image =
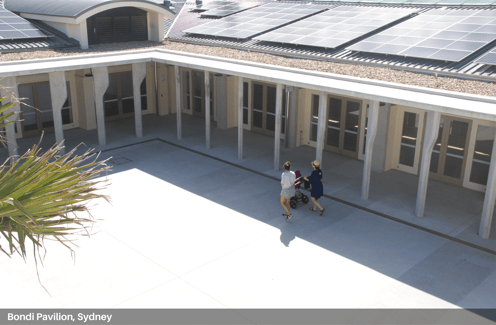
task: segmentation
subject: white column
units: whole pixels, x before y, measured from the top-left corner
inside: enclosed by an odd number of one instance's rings
[[[55,133],[56,143],[59,145],[63,144],[64,140],[63,127],[61,111],[64,104],[67,99],[67,91],[66,80],[64,71],[59,71],[55,72],[49,72],[49,81],[51,97],[52,105],[52,110]],[[61,148],[60,153],[63,155],[65,152],[65,148]]]
[[[79,24],[78,24],[76,28],[77,28],[78,40],[80,43],[81,49],[87,49],[89,48],[88,35],[87,27],[87,23],[86,19]]]
[[[427,121],[425,129],[424,140],[423,145],[421,165],[419,176],[419,181],[415,213],[417,217],[423,217],[424,215],[426,197],[429,174],[432,152],[433,148],[438,137],[441,114],[442,113],[429,111],[427,114]]]
[[[175,75],[176,93],[176,107],[177,129],[177,136],[178,140],[181,140],[182,138],[181,113],[182,113],[181,104],[181,97],[180,76],[180,70],[178,65],[174,66]]]
[[[143,81],[146,76],[146,62],[136,63],[132,64],[133,91],[134,101],[135,125],[136,137],[140,139],[143,135],[142,116],[141,91],[141,85]]]
[[[483,208],[482,212],[479,232],[479,236],[485,239],[489,239],[494,209],[495,205],[496,195],[496,139],[494,140],[492,151],[491,160],[487,183],[486,188]]]
[[[280,141],[281,133],[282,111],[282,91],[283,85],[278,83],[276,90],[276,115],[275,117],[276,121],[275,125],[274,160],[274,170],[279,170],[280,160]]]
[[[11,163],[14,163],[18,154],[18,150],[15,131],[15,124],[13,123],[5,127],[6,135],[6,140],[10,159]],[[8,97],[19,98],[17,83],[17,77],[7,77],[2,79],[2,85],[6,89],[2,90],[1,97]],[[18,105],[14,105],[7,110],[2,114],[5,115],[15,113],[4,121],[6,123],[16,121],[19,119],[19,114],[20,108]],[[8,99],[1,102],[4,104],[12,101],[12,99]]]
[[[158,42],[162,42],[165,36],[164,23],[165,15],[159,13],[153,12],[149,12],[148,15],[148,20],[149,40],[151,41]]]
[[[205,93],[205,121],[206,143],[206,149],[210,148],[211,124],[210,113],[211,115],[210,94],[211,88],[210,82],[210,78],[209,71],[205,71],[204,73]]]
[[[286,144],[287,142],[287,147],[292,148],[296,148],[297,140],[297,126],[298,104],[298,87],[292,87],[292,89],[289,93],[289,112],[287,113],[288,117],[288,128],[285,133],[285,136],[287,137]]]
[[[239,76],[238,81],[238,134],[238,159],[243,159],[243,78]]]
[[[378,119],[379,111],[379,101],[370,101],[368,111],[368,115],[367,134],[363,174],[362,183],[362,199],[367,200],[369,196],[370,179],[371,171],[373,150],[375,139],[377,132]]]
[[[325,136],[327,125],[327,120],[326,97],[326,93],[321,91],[319,94],[319,107],[318,124],[317,139],[316,156],[316,160],[322,164],[323,152]]]
[[[107,67],[101,67],[92,69],[94,78],[95,107],[96,111],[96,116],[98,136],[99,146],[105,146],[106,144],[105,117],[104,110],[104,95],[106,92],[109,85],[109,76]]]

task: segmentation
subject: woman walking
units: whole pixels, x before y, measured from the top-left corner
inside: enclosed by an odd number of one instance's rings
[[[314,204],[312,208],[309,209],[315,212],[317,211],[316,207],[320,208],[320,216],[322,216],[325,210],[318,202],[318,200],[323,194],[323,185],[321,181],[322,179],[322,172],[320,168],[320,162],[316,160],[312,162],[314,170],[309,177],[303,178],[311,183],[311,199]]]
[[[291,165],[288,160],[284,165],[285,173],[284,171],[281,178],[281,182],[282,190],[280,196],[280,202],[287,213],[282,215],[289,221],[292,217],[290,210],[290,199],[295,196],[295,192],[294,183],[296,178],[294,172],[290,171]]]

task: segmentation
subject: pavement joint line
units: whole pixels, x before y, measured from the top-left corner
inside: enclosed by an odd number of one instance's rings
[[[400,219],[359,205],[330,195],[324,194],[324,197],[349,206],[384,218],[393,221],[400,223],[431,234],[481,251],[496,256],[496,251],[449,235]],[[136,145],[144,144],[153,141],[157,141],[183,149],[224,163],[267,178],[277,181],[280,179],[237,164],[200,152],[160,138],[153,139],[104,150],[101,152],[106,152]]]

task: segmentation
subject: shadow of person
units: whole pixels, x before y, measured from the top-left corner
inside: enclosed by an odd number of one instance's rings
[[[296,238],[296,237],[293,230],[286,226],[287,227],[283,227],[279,230],[281,231],[280,241],[287,247],[289,247],[290,242]]]

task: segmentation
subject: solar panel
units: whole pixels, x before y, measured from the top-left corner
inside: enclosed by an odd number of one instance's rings
[[[221,0],[217,1],[212,1],[200,4],[201,5],[198,5],[189,11],[205,11],[214,9],[234,3],[233,1],[226,1]]]
[[[240,3],[235,3],[209,10],[201,14],[200,17],[204,18],[211,17],[224,17],[251,8],[255,7],[259,4],[253,3],[246,3],[238,2]]]
[[[340,46],[377,29],[409,15],[417,11],[417,9],[405,8],[352,7],[340,6],[319,14],[292,24],[287,27],[301,28],[310,31],[303,35],[298,32],[290,32],[279,29],[259,36],[254,39],[258,40],[309,46],[329,48],[334,48]],[[278,34],[280,37],[273,37]]]
[[[495,47],[488,53],[484,55],[475,61],[477,63],[487,64],[496,66],[496,47]]]
[[[22,39],[29,38],[44,38],[48,36],[46,35],[25,19],[20,17],[0,6],[0,40]]]
[[[184,32],[190,34],[238,38],[248,38],[269,30],[279,27],[297,20],[326,10],[328,7],[317,5],[296,4],[276,3],[271,3],[234,14],[224,18],[185,30]],[[227,22],[231,24],[228,25],[224,24]],[[233,29],[236,33],[231,32]]]
[[[369,52],[438,60],[458,62],[496,39],[496,12],[488,10],[464,10],[434,9],[399,24],[359,43],[346,48],[350,50]],[[389,47],[385,45],[401,44],[402,40],[407,47]],[[373,39],[380,39],[383,44],[379,44]],[[376,43],[378,47],[373,47],[371,43]],[[360,44],[366,41],[366,45]]]

